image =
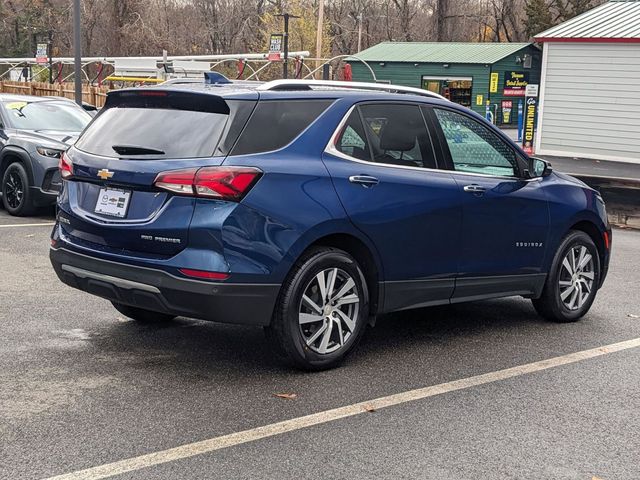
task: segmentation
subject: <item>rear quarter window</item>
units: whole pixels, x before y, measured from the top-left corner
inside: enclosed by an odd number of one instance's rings
[[[333,100],[296,100],[276,101],[271,100],[258,103],[254,112],[232,151],[230,155],[240,155],[272,151],[277,150],[287,145],[308,127],[320,114],[326,110]]]

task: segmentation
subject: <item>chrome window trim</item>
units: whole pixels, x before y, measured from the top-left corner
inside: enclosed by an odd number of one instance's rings
[[[367,165],[414,171],[428,172],[445,173],[470,176],[477,176],[490,178],[525,181],[535,180],[539,180],[541,177],[535,177],[531,179],[526,179],[515,176],[500,176],[477,173],[465,172],[440,168],[415,167],[389,164],[363,160],[352,157],[339,151],[335,146],[336,136],[342,129],[355,109],[360,105],[355,103],[345,114],[332,134],[328,143],[323,152],[348,161]]]

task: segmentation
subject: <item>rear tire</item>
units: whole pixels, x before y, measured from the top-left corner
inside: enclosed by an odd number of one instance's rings
[[[344,251],[327,247],[318,247],[311,250],[297,261],[283,284],[270,326],[265,327],[265,333],[273,348],[280,358],[300,369],[311,371],[330,369],[339,365],[358,343],[365,329],[369,314],[369,295],[365,278],[356,260]]]
[[[556,253],[542,293],[540,298],[532,300],[533,305],[539,315],[551,321],[566,323],[577,321],[587,313],[595,299],[600,279],[600,260],[598,251],[592,239],[585,232],[572,230],[564,237]]]
[[[19,162],[14,162],[7,167],[2,178],[2,199],[4,207],[8,213],[14,216],[27,216],[33,214],[35,210],[32,202],[30,186],[27,173],[23,165]]]
[[[164,323],[172,320],[176,317],[169,314],[165,314],[139,308],[130,306],[115,302],[111,302],[115,309],[122,314],[140,323]]]

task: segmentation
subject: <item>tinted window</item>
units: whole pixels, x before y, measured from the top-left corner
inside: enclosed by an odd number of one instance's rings
[[[130,152],[137,151],[136,157],[150,157],[143,154],[147,149],[154,158],[187,158],[212,156],[216,145],[222,134],[228,115],[191,111],[138,108],[111,108],[101,112],[76,144],[78,149],[101,156],[114,157],[121,156],[118,151],[122,152],[121,147],[129,147]],[[124,152],[122,156],[129,156]]]
[[[271,151],[279,149],[287,145],[293,140],[317,118],[332,102],[331,100],[289,100],[285,101],[263,101],[258,103],[255,110],[232,152],[231,155],[239,155]]]
[[[81,132],[88,123],[92,117],[85,112],[82,108],[70,102],[56,101],[42,101],[36,102],[14,101],[8,101],[3,103],[11,126],[16,129],[33,130],[53,130],[75,132]]]
[[[375,162],[397,165],[419,167],[436,168],[435,156],[422,114],[418,106],[412,105],[373,104],[360,107],[366,133],[368,137]]]
[[[255,103],[251,101],[223,101],[219,98],[207,98],[191,95],[187,99],[198,98],[198,105],[192,105],[182,99],[146,97],[119,98],[111,103],[113,107],[104,109],[87,129],[77,142],[76,147],[87,152],[107,157],[166,158],[178,159],[226,155],[242,129]]]
[[[434,109],[441,126],[450,151],[454,169],[458,171],[499,176],[515,176],[517,172],[517,163],[515,154],[512,148],[500,139],[487,128],[476,121],[465,115],[448,110]]]
[[[371,161],[371,157],[369,148],[367,144],[367,138],[361,120],[358,109],[354,109],[344,126],[335,144],[335,148],[340,152],[344,154],[357,159]]]

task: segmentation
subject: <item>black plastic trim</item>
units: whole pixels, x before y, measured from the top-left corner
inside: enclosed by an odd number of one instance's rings
[[[125,264],[101,259],[81,254],[62,248],[51,247],[50,252],[50,259],[56,273],[60,280],[70,286],[109,300],[157,312],[206,320],[227,323],[262,326],[269,324],[280,288],[279,284],[248,284],[198,281],[174,276],[162,270]]]
[[[385,296],[384,305],[384,313],[408,309],[447,304],[454,290],[455,281],[453,277],[445,279],[434,279],[384,282],[384,292]]]
[[[455,303],[511,296],[524,296],[530,298],[537,298],[541,295],[547,275],[543,273],[534,274],[473,277],[465,277],[456,279],[456,284],[454,293],[451,299],[451,303]]]
[[[387,313],[404,310],[454,303],[458,303],[512,296],[524,296],[528,298],[538,298],[541,294],[546,278],[546,274],[535,274],[513,275],[453,278],[381,282],[384,287],[384,310],[379,313]]]

